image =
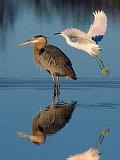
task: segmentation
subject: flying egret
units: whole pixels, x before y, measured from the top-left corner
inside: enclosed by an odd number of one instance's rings
[[[66,159],[69,160],[99,160],[100,159],[100,155],[101,155],[98,149],[102,142],[105,136],[107,136],[109,133],[109,128],[107,129],[105,129],[101,131],[100,136],[98,140],[95,145],[96,146],[94,146],[90,148],[86,151],[82,153],[70,156],[70,157]]]
[[[19,44],[21,46],[28,44],[33,44],[33,56],[36,63],[40,65],[52,76],[54,83],[54,91],[57,87],[58,90],[60,87],[59,77],[63,77],[68,78],[75,80],[76,80],[76,75],[72,67],[72,64],[68,57],[58,48],[52,45],[47,45],[47,38],[45,36],[41,35],[37,35],[32,38],[32,39]]]
[[[71,28],[65,29],[64,31],[57,33],[53,34],[56,35],[58,34],[62,36],[66,39],[67,44],[75,48],[80,49],[86,52],[90,55],[95,57],[98,63],[103,74],[105,75],[109,74],[109,68],[105,67],[103,63],[102,59],[99,55],[100,52],[101,54],[101,49],[98,43],[98,42],[102,40],[105,33],[107,29],[107,17],[105,13],[101,10],[102,11],[97,11],[93,12],[94,18],[93,24],[91,24],[91,25],[88,32],[86,33],[80,30],[81,29]]]

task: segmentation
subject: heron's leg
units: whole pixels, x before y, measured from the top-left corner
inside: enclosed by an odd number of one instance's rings
[[[57,77],[57,94],[58,98],[60,94],[60,83],[58,75]]]
[[[54,93],[52,101],[52,105],[50,106],[54,107],[55,105],[55,99],[56,97]]]
[[[54,84],[54,97],[56,97],[56,92],[57,88],[56,79],[53,74],[52,76]]]

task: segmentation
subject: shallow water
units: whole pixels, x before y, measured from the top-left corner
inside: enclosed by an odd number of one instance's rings
[[[95,144],[101,130],[105,128],[110,128],[110,136],[107,136],[100,149],[103,160],[110,159],[119,159],[119,149],[120,143],[119,139],[120,129],[120,79],[120,65],[119,61],[120,57],[119,50],[119,39],[120,33],[119,29],[120,23],[119,21],[120,17],[119,1],[104,1],[96,3],[93,1],[86,1],[86,3],[76,0],[67,2],[62,0],[58,1],[22,0],[19,3],[14,0],[5,0],[0,2],[0,82],[0,126],[1,130],[0,139],[0,159],[10,160],[19,159],[27,159],[32,160],[33,158],[46,160],[51,159],[63,160],[70,155],[84,151]],[[61,79],[61,91],[59,99],[61,101],[69,103],[73,101],[77,102],[76,108],[73,113],[70,121],[60,131],[53,135],[47,136],[45,144],[40,145],[36,145],[26,140],[19,137],[16,132],[20,131],[29,134],[31,134],[32,121],[33,117],[46,107],[52,103],[53,93],[53,85],[52,80],[47,73],[40,69],[34,62],[32,56],[31,46],[21,47],[17,44],[28,39],[37,34],[42,34],[49,37],[48,42],[58,47],[65,52],[67,56],[71,59],[73,66],[78,78],[76,81]],[[63,38],[58,36],[51,35],[68,27],[76,27],[87,31],[92,20],[92,11],[97,10],[98,9],[102,9],[108,14],[108,30],[104,38],[101,43],[102,49],[102,56],[106,65],[110,68],[110,76],[105,77],[100,73],[99,68],[93,58],[79,50],[72,48],[66,44]]]

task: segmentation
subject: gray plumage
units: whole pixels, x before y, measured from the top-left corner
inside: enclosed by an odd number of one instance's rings
[[[57,104],[53,107],[49,106],[47,107],[41,112],[36,116],[34,118],[32,124],[32,134],[34,135],[38,130],[42,132],[44,132],[45,135],[52,134],[54,134],[66,125],[66,123],[68,123],[70,119],[75,108],[76,102],[73,102],[69,103],[63,103]]]
[[[63,77],[71,78],[72,79],[76,79],[76,76],[74,71],[72,67],[72,64],[68,57],[58,48],[52,45],[48,45],[44,46],[44,47],[40,49],[36,46],[33,46],[33,56],[36,62],[36,63],[40,65],[52,75]]]
[[[38,36],[35,36],[30,40],[24,42],[20,44],[21,46],[24,45],[32,43],[33,45],[33,55],[35,62],[43,67],[48,73],[52,75],[54,81],[54,77],[65,77],[76,80],[76,75],[72,67],[72,64],[68,57],[58,48],[52,45],[47,45],[47,38],[45,36],[41,35],[36,35]],[[60,82],[57,82],[57,86],[58,84]],[[55,85],[55,82],[54,83]]]
[[[47,107],[37,115],[33,118],[32,125],[32,135],[28,135],[21,132],[16,133],[22,138],[27,139],[32,142],[37,144],[41,144],[45,142],[46,140],[46,135],[54,134],[64,127],[69,121],[71,118],[71,117],[76,105],[76,102],[64,103],[58,103],[58,100],[54,105],[54,100],[53,98],[52,104]]]

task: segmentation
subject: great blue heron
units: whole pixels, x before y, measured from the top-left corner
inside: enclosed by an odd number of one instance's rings
[[[57,101],[55,103],[53,98],[52,104],[46,107],[46,108],[33,118],[32,125],[32,135],[27,135],[21,132],[18,132],[18,135],[23,138],[27,139],[34,143],[40,144],[44,143],[46,139],[46,135],[54,134],[64,127],[69,121],[75,108],[76,104],[76,102],[69,102],[71,103],[61,102],[61,103]]]
[[[74,28],[69,28],[64,30],[64,31],[57,33],[53,34],[56,35],[58,34],[62,36],[66,39],[67,44],[75,48],[80,49],[86,52],[90,55],[95,57],[98,63],[103,74],[105,75],[109,74],[109,69],[106,67],[104,65],[101,57],[97,55],[101,52],[101,49],[98,44],[98,42],[102,40],[107,28],[107,18],[106,14],[102,11],[96,11],[92,13],[94,14],[94,20],[93,24],[91,24],[89,31],[86,33],[78,29]]]
[[[57,88],[61,88],[60,87],[59,77],[64,77],[69,78],[75,80],[76,80],[76,75],[72,67],[72,64],[68,57],[58,48],[52,45],[47,45],[47,38],[45,36],[41,35],[37,35],[32,38],[32,39],[19,44],[20,46],[33,43],[33,56],[36,63],[40,65],[50,74],[51,74],[54,82],[54,89],[55,89],[57,85]]]
[[[96,146],[94,146],[90,148],[86,151],[82,153],[70,156],[70,157],[66,159],[68,160],[99,160],[101,155],[98,149],[102,142],[105,136],[107,136],[109,133],[109,129],[103,129],[105,130],[101,131],[100,136],[98,140],[95,145]]]

